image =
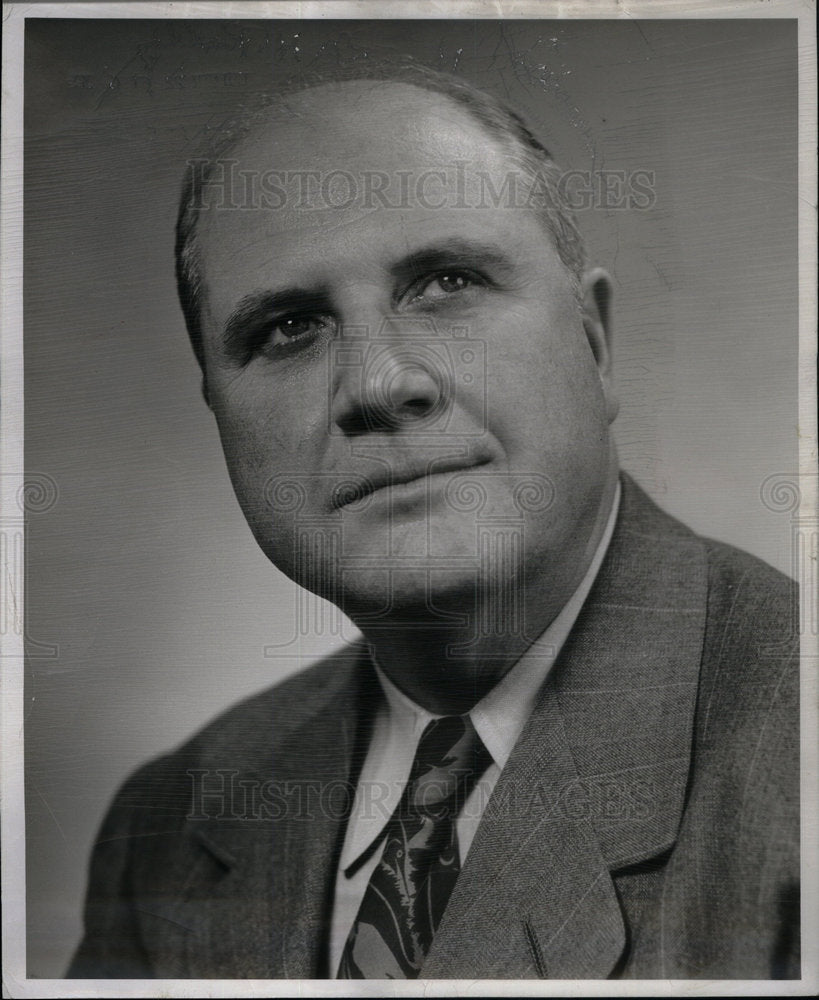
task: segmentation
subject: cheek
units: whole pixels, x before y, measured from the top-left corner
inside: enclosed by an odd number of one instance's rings
[[[280,465],[303,458],[323,426],[321,405],[323,399],[315,386],[289,383],[286,378],[275,382],[269,376],[255,379],[234,380],[227,388],[218,388],[211,400],[226,456],[231,460],[250,467],[263,467],[273,464]]]
[[[266,516],[267,504],[266,497],[268,481],[277,473],[281,461],[287,462],[280,422],[270,408],[251,405],[247,397],[233,393],[229,399],[217,394],[211,401],[229,474],[238,500],[246,516],[253,526]]]
[[[228,470],[236,497],[259,544],[272,561],[288,572],[292,544],[288,532],[289,519],[285,516],[274,516],[274,511],[295,503],[298,508],[315,502],[319,493],[315,481],[315,472],[321,471],[327,440],[321,415],[321,407],[314,394],[279,383],[274,391],[271,378],[233,379],[229,385],[217,386],[212,402]]]
[[[282,481],[292,479],[291,471],[295,465],[283,440],[285,436],[277,431],[279,424],[272,413],[260,414],[253,408],[226,407],[217,403],[214,408],[227,468],[237,501],[258,544],[267,557],[285,573],[291,573],[292,538],[286,530],[290,522],[287,518],[276,517],[274,511],[274,491],[281,488]]]
[[[560,440],[583,436],[594,422],[605,417],[602,387],[585,334],[575,313],[562,317],[551,317],[545,309],[538,314],[533,311],[512,311],[504,319],[502,336],[492,335],[487,346],[487,368],[490,403],[496,426],[526,444],[539,446]]]

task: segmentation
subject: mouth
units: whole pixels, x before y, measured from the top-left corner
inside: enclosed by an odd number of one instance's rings
[[[363,476],[341,483],[333,490],[332,504],[335,509],[343,509],[369,496],[399,487],[420,484],[432,477],[450,473],[467,472],[488,464],[491,458],[483,458],[466,462],[462,459],[434,459],[423,465],[417,464],[390,470],[380,469],[369,476]]]

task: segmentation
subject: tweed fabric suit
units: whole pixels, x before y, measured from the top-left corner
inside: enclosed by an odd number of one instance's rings
[[[799,978],[798,632],[793,583],[758,560],[725,545],[701,539],[659,509],[624,475],[622,503],[611,546],[581,614],[496,785],[420,975],[424,978]],[[327,978],[327,935],[334,882],[348,811],[380,692],[364,647],[352,647],[227,712],[178,750],[141,769],[123,787],[103,824],[91,867],[84,937],[69,972],[74,977]],[[196,780],[260,791],[253,811],[247,796],[190,804]]]

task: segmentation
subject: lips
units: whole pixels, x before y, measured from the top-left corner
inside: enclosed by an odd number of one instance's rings
[[[391,469],[379,468],[370,475],[353,477],[337,485],[333,491],[332,504],[334,508],[341,509],[379,491],[390,487],[403,485],[415,482],[432,475],[454,472],[466,472],[486,464],[491,460],[487,456],[474,459],[430,459],[423,463],[417,462],[397,466]]]

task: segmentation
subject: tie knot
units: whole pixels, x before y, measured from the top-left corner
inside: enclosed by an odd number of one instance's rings
[[[454,806],[459,807],[475,782],[489,764],[490,758],[468,715],[435,719],[428,724],[421,738],[409,778],[408,797],[413,809],[420,813],[434,816]]]

